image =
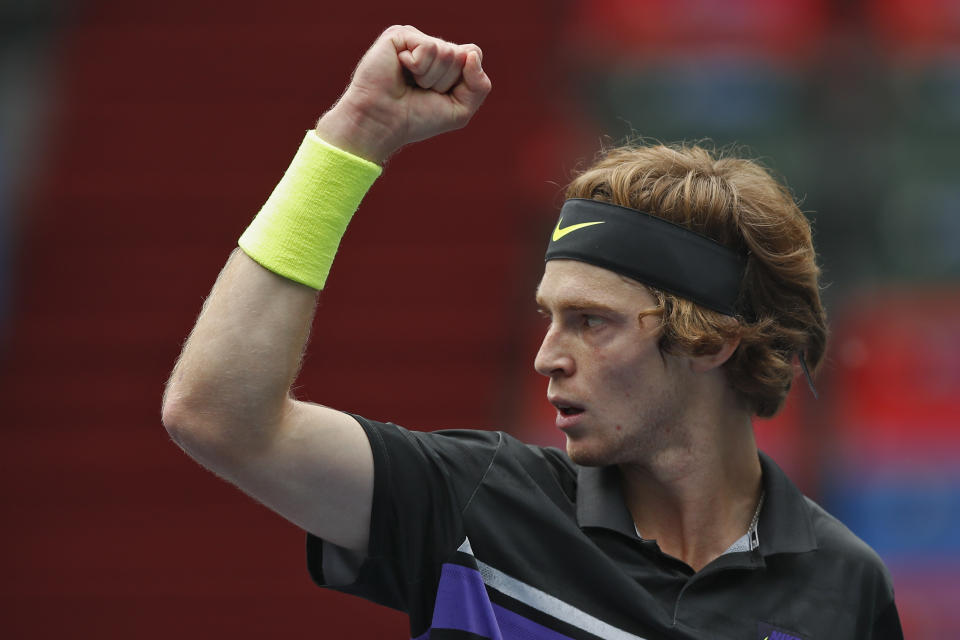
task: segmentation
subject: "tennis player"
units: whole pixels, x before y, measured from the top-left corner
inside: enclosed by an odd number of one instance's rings
[[[205,304],[166,388],[162,418],[173,439],[195,459],[307,531],[308,567],[316,582],[408,613],[411,638],[523,639],[859,639],[902,638],[890,576],[876,553],[801,492],[755,444],[750,418],[778,412],[799,369],[810,383],[824,355],[827,330],[809,225],[786,189],[755,163],[691,147],[628,147],[611,150],[571,182],[547,247],[536,303],[548,324],[534,365],[549,381],[547,400],[557,408],[556,426],[566,435],[566,451],[525,445],[503,433],[479,430],[420,432],[295,400],[291,394],[317,301],[347,223],[388,157],[403,146],[466,125],[492,88],[478,46],[447,43],[406,25],[386,29],[362,58],[344,94],[307,135],[281,182],[239,241]]]

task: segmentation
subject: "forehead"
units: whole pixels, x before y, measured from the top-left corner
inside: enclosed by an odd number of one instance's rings
[[[547,262],[536,295],[537,303],[545,307],[582,307],[597,306],[613,308],[631,309],[635,307],[648,308],[657,302],[645,286],[609,270],[579,261],[566,259],[555,259]]]

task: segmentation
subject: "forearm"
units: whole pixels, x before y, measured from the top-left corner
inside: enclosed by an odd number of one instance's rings
[[[287,404],[289,389],[296,376],[307,339],[317,299],[317,291],[268,271],[238,249],[232,255],[218,278],[169,380],[164,398],[164,422],[175,433],[189,422],[192,438],[214,441],[228,438],[233,445],[257,449],[269,440],[271,426],[277,424]]]
[[[245,456],[270,447],[289,409],[289,390],[297,374],[316,303],[317,292],[324,287],[339,241],[364,194],[381,170],[378,165],[308,133],[287,171],[266,203],[239,241],[241,249],[234,252],[214,286],[171,377],[164,400],[163,421],[174,438],[195,457],[212,467],[215,458]],[[365,151],[365,138],[341,109],[334,108],[320,120],[339,133],[337,141]]]
[[[289,390],[297,374],[316,303],[317,291],[323,288],[343,232],[366,190],[379,173],[378,165],[309,134],[268,201],[239,241],[241,249],[234,252],[217,281],[175,367],[164,398],[163,421],[174,438],[195,457],[211,467],[224,457],[244,457],[270,447],[289,409]],[[376,150],[369,147],[370,136],[357,128],[344,109],[334,108],[321,119],[321,131],[336,132],[335,142],[372,155]]]

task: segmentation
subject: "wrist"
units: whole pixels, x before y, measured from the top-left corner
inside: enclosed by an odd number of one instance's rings
[[[326,142],[356,156],[381,165],[403,145],[395,141],[397,136],[393,128],[370,116],[368,109],[354,105],[355,97],[345,94],[338,103],[323,115],[318,121],[315,128],[315,134]]]
[[[240,239],[239,244],[246,254],[265,268],[289,279],[319,290],[323,288],[339,243],[352,216],[366,192],[381,171],[380,166],[334,146],[308,131],[293,161],[274,191]]]

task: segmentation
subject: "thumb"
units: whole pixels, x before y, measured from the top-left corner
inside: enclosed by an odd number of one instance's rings
[[[493,87],[490,79],[482,69],[479,51],[473,50],[468,53],[462,74],[462,81],[455,86],[452,91],[452,97],[466,108],[471,115],[478,109]]]

